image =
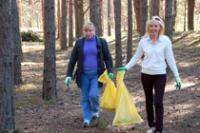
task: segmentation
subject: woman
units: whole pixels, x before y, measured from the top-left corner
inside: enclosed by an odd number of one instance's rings
[[[70,59],[68,66],[67,76],[65,80],[66,85],[69,86],[71,83],[74,67],[77,62],[77,68],[74,77],[78,86],[81,90],[81,105],[83,112],[83,127],[87,127],[97,122],[99,115],[99,97],[100,93],[99,89],[101,86],[101,84],[98,84],[98,76],[102,74],[103,73],[105,69],[105,64],[108,71],[108,75],[112,80],[113,76],[112,70],[113,66],[112,59],[108,48],[106,40],[99,38],[95,35],[95,28],[93,24],[94,23],[88,22],[83,27],[83,33],[84,37],[76,41],[75,45],[72,51]]]
[[[161,133],[163,129],[163,115],[164,111],[163,106],[163,99],[166,81],[166,69],[167,65],[168,64],[172,71],[175,77],[176,81],[176,86],[179,90],[181,87],[181,82],[175,61],[172,49],[172,44],[170,40],[167,36],[163,35],[164,29],[164,23],[161,18],[157,16],[153,16],[151,20],[147,22],[146,27],[146,35],[140,40],[139,45],[137,49],[135,54],[126,66],[118,68],[119,71],[126,71],[128,70],[135,65],[137,61],[143,57],[142,63],[141,66],[142,67],[141,74],[141,79],[145,95],[146,103],[146,108],[148,124],[150,128],[147,132],[148,133]],[[153,88],[155,93],[153,96]],[[155,110],[155,118],[154,115],[154,108]],[[153,108],[153,104],[154,102],[154,106]],[[166,63],[167,60],[167,64]]]

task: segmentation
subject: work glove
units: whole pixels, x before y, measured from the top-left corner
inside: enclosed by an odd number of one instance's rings
[[[67,78],[66,76],[65,83],[67,86],[68,88],[70,86],[72,79],[72,78],[68,76]]]
[[[108,77],[112,80],[114,77],[114,75],[111,71],[109,74],[108,72]]]
[[[117,71],[125,71],[126,73],[127,69],[126,67],[119,67],[118,66]]]
[[[181,88],[182,83],[180,78],[178,77],[176,77],[175,82],[176,80],[176,85],[175,85],[177,90],[180,90]]]

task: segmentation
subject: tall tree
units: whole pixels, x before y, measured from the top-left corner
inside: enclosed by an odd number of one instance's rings
[[[111,36],[111,1],[109,0],[107,2],[107,30],[108,34],[107,32],[108,36]]]
[[[80,38],[82,36],[82,32],[84,21],[84,17],[83,4],[83,0],[74,0],[75,10],[75,24],[76,38]]]
[[[137,32],[140,33],[140,26],[141,28],[140,24],[141,26],[140,21],[140,6],[141,0],[135,0],[133,1],[134,5],[134,8],[136,20],[137,28]]]
[[[114,12],[115,28],[115,49],[116,55],[115,60],[116,58],[115,62],[115,66],[117,67],[122,66],[122,53],[121,38],[121,0],[114,0]]]
[[[140,20],[140,36],[143,36],[145,33],[146,22],[148,17],[148,11],[147,0],[144,0],[140,1],[140,18],[139,16]]]
[[[172,23],[173,19],[172,11],[173,5],[173,0],[166,0],[165,3],[165,33],[172,41],[173,31],[173,21]]]
[[[194,30],[194,12],[195,0],[188,0],[188,30]]]
[[[61,11],[60,26],[60,31],[59,29],[60,33],[59,32],[60,36],[60,46],[61,50],[63,50],[67,49],[67,33],[66,35],[67,27],[67,22],[66,24],[67,20],[67,5],[66,0],[61,0]]]
[[[22,55],[21,40],[19,25],[19,15],[17,5],[17,1],[15,0],[11,1],[13,2],[12,10],[13,18],[12,16],[12,21],[13,25],[12,23],[13,29],[12,27],[13,33],[14,49],[14,84],[17,85],[21,84],[22,83],[22,79],[21,64]]]
[[[99,7],[100,9],[99,5],[99,1],[97,0],[90,0],[90,17],[91,23],[92,21],[94,25],[96,30],[96,33],[98,36],[101,35],[100,30],[100,14],[99,11],[100,11]]]
[[[102,17],[103,7],[103,0],[98,0],[99,2],[99,20],[100,18],[99,23],[99,36],[103,36],[103,17],[102,19],[103,15]]]
[[[13,45],[14,43],[12,35],[13,35],[12,17],[13,17],[12,11],[13,3],[14,0],[2,0],[0,3],[0,29],[0,78],[0,132],[2,132],[6,130],[10,130],[15,129],[15,113],[14,104],[14,76],[13,53]]]
[[[69,47],[72,47],[73,45],[73,0],[69,0],[69,42],[68,40],[69,44]]]
[[[173,0],[173,5],[172,14],[173,18],[172,21],[173,31],[175,31],[175,25],[177,13],[177,0]]]
[[[159,10],[160,4],[160,0],[151,0],[150,3],[151,1],[150,6],[150,17],[155,16],[159,16]]]
[[[61,38],[60,37],[59,32],[60,34],[60,0],[57,0],[57,39]]]
[[[44,1],[43,5],[44,11],[43,26],[44,24],[44,43],[45,47],[44,52],[44,62],[43,81],[43,99],[48,100],[56,98],[57,94],[56,85],[56,65],[55,60],[56,62],[55,49],[55,14],[54,16],[55,10],[55,5],[54,0],[42,0]]]
[[[29,18],[29,28],[32,28],[33,25],[32,24],[33,18],[32,20],[33,14],[33,0],[29,0],[29,6],[31,14]]]
[[[128,0],[128,34],[127,49],[127,61],[128,63],[131,58],[132,56],[132,35],[133,27],[132,12],[132,0]]]

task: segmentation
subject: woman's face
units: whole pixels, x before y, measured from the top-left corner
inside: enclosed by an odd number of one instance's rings
[[[149,28],[149,33],[150,37],[154,37],[152,38],[156,37],[157,38],[161,29],[160,24],[158,22],[154,22],[150,24],[148,30]]]
[[[89,29],[84,29],[83,33],[84,35],[87,39],[91,39],[95,34],[94,30],[92,29],[91,29],[87,28]]]

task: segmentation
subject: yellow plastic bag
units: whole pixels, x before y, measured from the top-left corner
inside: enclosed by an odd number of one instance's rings
[[[99,83],[100,81],[101,83],[106,84],[105,89],[101,98],[100,104],[100,108],[101,107],[105,109],[111,110],[115,109],[115,100],[116,88],[113,82],[108,76],[107,71],[106,71],[99,77],[98,81],[99,79]]]
[[[117,75],[117,89],[115,101],[115,105],[116,109],[115,112],[115,116],[112,124],[115,126],[125,126],[132,125],[137,123],[141,123],[143,121],[141,117],[140,116],[137,111],[134,103],[123,81],[124,76],[125,72],[118,72]]]

